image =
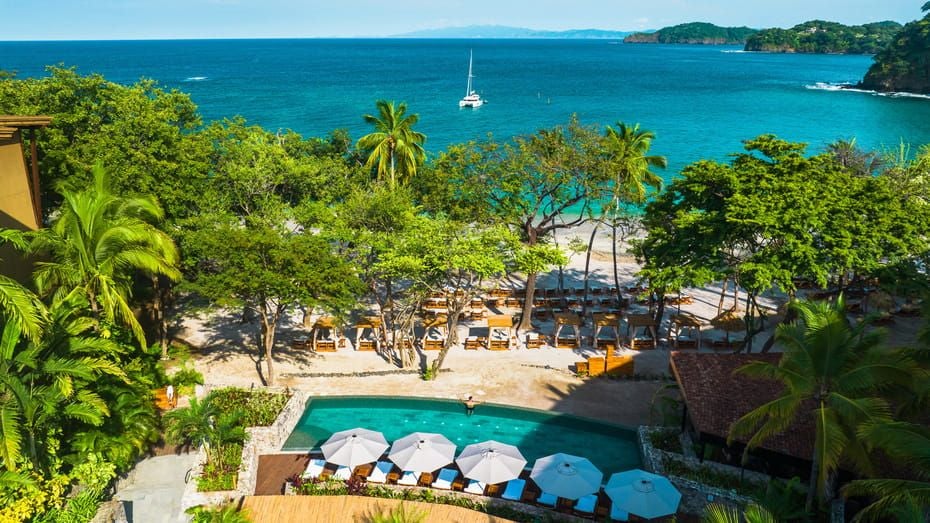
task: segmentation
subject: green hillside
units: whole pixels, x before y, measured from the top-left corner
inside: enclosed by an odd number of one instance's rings
[[[860,26],[848,26],[834,22],[816,20],[803,23],[789,29],[772,28],[759,31],[748,38],[745,49],[751,51],[794,53],[870,54],[877,53],[889,43],[902,26],[896,22],[888,21],[867,24]]]
[[[721,27],[713,24],[701,22],[694,22],[664,28],[652,33],[636,33],[625,38],[624,43],[654,43],[677,44],[735,45],[745,43],[748,37],[757,31],[747,27]]]
[[[894,36],[890,44],[875,56],[875,62],[870,68],[860,86],[864,88],[887,92],[906,92],[930,94],[930,1],[922,7],[927,14],[921,19],[909,23]]]

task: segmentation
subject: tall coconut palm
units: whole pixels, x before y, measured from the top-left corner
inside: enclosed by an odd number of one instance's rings
[[[641,129],[639,124],[629,125],[618,121],[615,128],[607,125],[602,143],[602,150],[605,156],[605,167],[613,177],[613,188],[610,205],[604,214],[609,214],[612,232],[612,250],[614,281],[618,297],[620,293],[619,272],[616,249],[618,221],[621,217],[622,207],[626,204],[640,205],[646,202],[650,189],[660,191],[664,180],[651,169],[659,168],[664,169],[668,167],[667,157],[648,154],[655,136],[652,131]],[[589,242],[585,273],[585,285],[587,294],[587,277],[593,243],[599,223],[595,223]]]
[[[69,295],[78,294],[85,296],[95,317],[117,325],[124,325],[132,331],[141,346],[145,347],[144,333],[130,307],[132,279],[136,272],[152,275],[160,275],[176,280],[180,278],[177,249],[171,239],[154,225],[163,218],[163,211],[153,197],[124,197],[114,194],[110,189],[106,171],[99,165],[93,169],[93,183],[87,188],[64,187],[60,191],[64,200],[57,216],[49,228],[41,231],[33,245],[32,249],[49,254],[51,261],[38,263],[35,275],[37,286],[42,294],[52,296],[54,301],[60,301]]]
[[[853,481],[842,490],[845,496],[865,496],[875,499],[873,503],[857,514],[854,521],[873,521],[886,520],[923,522],[926,510],[930,510],[930,431],[918,425],[905,422],[892,422],[864,426],[859,432],[859,436],[884,452],[915,473],[916,477],[912,479],[867,479]]]
[[[877,331],[866,331],[867,323],[861,322],[851,325],[846,317],[844,300],[841,295],[834,303],[797,301],[791,305],[799,315],[795,323],[778,325],[775,337],[786,349],[778,364],[759,361],[743,366],[738,372],[752,377],[773,379],[785,385],[783,391],[773,400],[746,414],[732,425],[729,440],[752,434],[745,449],[747,453],[773,435],[783,432],[798,418],[804,416],[811,418],[815,429],[807,508],[812,509],[815,492],[822,498],[829,497],[833,474],[844,461],[864,473],[871,473],[870,450],[866,442],[859,438],[857,432],[862,426],[890,421],[891,411],[888,402],[877,393],[886,386],[903,386],[911,382],[913,366],[903,353],[890,353],[880,347],[881,333]]]
[[[360,138],[357,143],[357,148],[369,154],[365,167],[377,168],[378,178],[387,177],[392,188],[398,182],[408,182],[416,173],[418,167],[425,159],[425,151],[423,145],[426,139],[425,135],[412,129],[419,119],[417,114],[407,115],[407,105],[403,102],[395,106],[394,101],[378,100],[376,104],[379,115],[363,115],[364,120],[375,128],[373,132]]]

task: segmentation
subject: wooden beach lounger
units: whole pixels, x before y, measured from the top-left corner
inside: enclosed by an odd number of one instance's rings
[[[537,503],[544,506],[555,508],[558,502],[558,497],[552,494],[546,492],[542,492],[536,500],[536,504]]]
[[[394,463],[387,461],[378,461],[376,465],[367,479],[368,482],[382,484],[387,483],[389,475],[394,467]]]

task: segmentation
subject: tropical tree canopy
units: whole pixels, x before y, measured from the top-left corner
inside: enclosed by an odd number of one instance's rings
[[[93,170],[93,183],[85,188],[63,187],[61,193],[64,201],[50,227],[40,231],[32,247],[35,252],[47,253],[52,260],[37,263],[35,278],[39,292],[58,302],[76,294],[84,295],[94,314],[112,325],[125,326],[131,330],[140,346],[146,346],[144,333],[131,309],[132,278],[136,271],[149,275],[161,275],[177,281],[180,277],[178,252],[172,240],[154,225],[163,218],[163,211],[155,199],[150,197],[122,197],[111,191],[107,172],[100,164]]]

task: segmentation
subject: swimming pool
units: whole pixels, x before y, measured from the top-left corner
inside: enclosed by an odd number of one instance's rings
[[[389,443],[415,431],[441,433],[458,445],[457,454],[467,445],[491,439],[517,446],[525,456],[530,467],[536,459],[553,453],[562,452],[587,457],[607,475],[612,473],[642,467],[635,432],[626,428],[568,415],[492,404],[480,404],[472,416],[466,416],[463,405],[458,401],[396,397],[366,397],[328,397],[311,399],[303,415],[282,449],[291,451],[309,450],[320,445],[334,432],[359,427],[382,431]]]

